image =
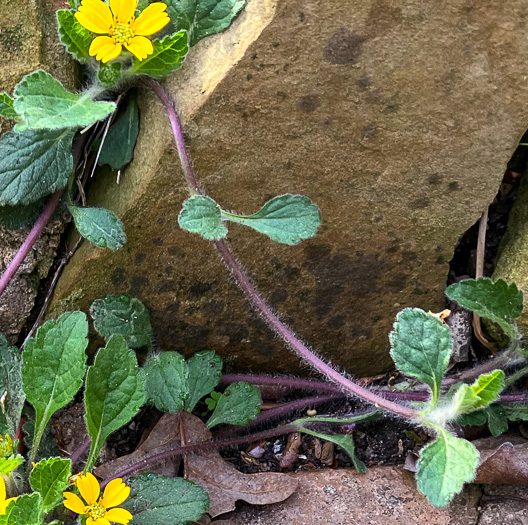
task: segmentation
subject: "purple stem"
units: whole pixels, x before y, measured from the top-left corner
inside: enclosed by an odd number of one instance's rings
[[[292,330],[279,319],[253,286],[241,266],[236,259],[225,241],[217,239],[214,243],[224,262],[235,278],[239,286],[245,293],[251,303],[269,325],[301,359],[309,364],[316,370],[346,391],[355,395],[370,403],[407,419],[416,419],[417,413],[414,409],[397,404],[369,391],[343,376],[318,357],[303,343],[295,335]],[[181,161],[186,181],[195,193],[199,195],[204,195],[197,182],[186,148],[180,122],[174,105],[170,95],[160,83],[152,79],[144,80],[158,96],[164,105],[171,125],[177,150]]]
[[[2,295],[13,278],[21,265],[39,237],[53,214],[59,203],[64,190],[64,187],[52,194],[41,214],[35,222],[28,235],[9,265],[3,274],[0,279],[0,296]]]
[[[72,465],[72,466],[76,464],[84,453],[85,453],[90,446],[91,443],[91,439],[88,435],[78,446],[75,451],[71,454],[70,458]]]
[[[101,488],[107,485],[111,480],[124,477],[136,471],[145,467],[182,454],[194,453],[247,443],[266,440],[273,437],[298,431],[298,427],[293,424],[284,426],[248,435],[223,439],[188,445],[150,456],[138,463],[134,464],[106,479],[101,484]]]
[[[288,389],[302,389],[339,394],[343,391],[335,385],[323,381],[285,376],[280,377],[262,376],[258,376],[250,374],[224,374],[221,379],[221,383],[228,384],[245,381],[255,385],[281,387]],[[393,391],[378,389],[372,389],[373,392],[388,399],[406,401],[426,401],[430,396],[429,392],[405,391]],[[519,392],[521,393],[504,394],[500,396],[498,401],[502,403],[515,403],[528,401],[528,392]]]

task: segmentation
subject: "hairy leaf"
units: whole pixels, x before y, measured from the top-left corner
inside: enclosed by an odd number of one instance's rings
[[[190,41],[191,46],[195,45],[199,40],[207,36],[218,33],[228,28],[244,6],[247,0],[167,0],[167,11],[175,28],[188,30],[191,36]]]
[[[71,151],[74,131],[70,130],[57,130],[53,131],[28,131],[21,134],[10,132],[3,135],[0,140],[0,205],[10,205],[27,204],[37,201],[41,198],[66,186],[68,178],[73,169],[73,160]]]
[[[128,479],[131,490],[131,495],[123,505],[134,515],[133,523],[139,525],[153,525],[157,524],[186,525],[199,519],[209,506],[209,498],[206,492],[195,484],[182,478],[171,478],[151,473]]]
[[[103,63],[99,63],[98,78],[102,84],[108,87],[115,87],[122,78],[122,66],[120,62],[115,62]]]
[[[446,289],[445,293],[448,298],[456,302],[461,306],[474,312],[498,324],[507,335],[513,338],[519,338],[514,321],[522,314],[523,306],[523,294],[514,283],[510,284],[501,279],[494,281],[484,276],[476,280],[470,279],[451,285]]]
[[[123,224],[119,218],[109,210],[102,208],[85,208],[69,205],[68,208],[73,217],[77,229],[82,236],[99,247],[106,247],[114,251],[123,247],[127,239]]]
[[[93,34],[81,25],[76,19],[74,15],[76,11],[73,9],[68,10],[57,10],[57,16],[59,32],[59,36],[67,51],[80,63],[86,63],[90,60],[89,49],[90,45],[93,39]]]
[[[71,475],[71,460],[57,457],[53,457],[39,462],[32,470],[30,476],[30,483],[33,490],[39,493],[42,497],[44,512],[47,512],[62,504],[63,499],[62,494],[67,488],[69,484],[69,478]]]
[[[139,118],[136,93],[135,92],[128,97],[126,111],[115,121],[109,129],[102,148],[98,162],[99,165],[107,164],[117,170],[122,168],[132,160],[135,146],[139,131]]]
[[[504,388],[504,381],[505,375],[502,370],[495,370],[490,373],[480,375],[475,382],[471,385],[471,389],[479,398],[478,408],[486,406],[498,400],[500,394]]]
[[[0,525],[41,525],[42,514],[43,510],[42,499],[39,493],[34,493],[32,494],[24,494],[18,497],[16,500],[9,503],[4,514],[0,515]]]
[[[222,211],[219,205],[212,199],[208,197],[196,195],[186,200],[180,213],[178,219],[179,224],[182,229],[195,233],[199,233],[204,239],[211,240],[215,240],[223,238],[227,235],[227,229],[222,221]]]
[[[50,418],[54,412],[71,401],[81,386],[86,368],[86,357],[85,350],[87,346],[88,323],[84,312],[66,312],[56,320],[48,321],[38,329],[35,338],[29,339],[26,343],[23,355],[22,379],[25,393],[28,400],[35,409],[36,415],[34,447],[38,448],[45,428]]]
[[[113,432],[129,422],[137,413],[145,400],[144,385],[144,379],[139,370],[135,354],[127,346],[124,338],[118,335],[112,337],[104,348],[99,349],[95,358],[94,365],[90,367],[87,374],[85,392],[86,420],[88,432],[92,440],[89,457],[87,461],[86,470],[91,470],[107,437]]]
[[[187,361],[188,371],[188,381],[189,395],[185,402],[185,410],[192,412],[198,402],[205,396],[211,393],[220,381],[222,374],[223,361],[221,357],[210,351],[197,353]]]
[[[5,418],[6,428],[5,432],[14,437],[20,421],[25,399],[22,381],[22,357],[20,351],[16,348],[10,346],[5,338],[0,335],[0,395],[3,399],[3,407],[2,414]]]
[[[25,205],[7,206],[0,206],[0,226],[2,226],[12,230],[21,229],[31,225],[35,222],[39,215],[42,207],[44,198],[37,201],[24,206]]]
[[[274,198],[269,201],[256,213],[248,216],[243,216],[229,213],[222,210],[221,215],[223,219],[249,226],[255,230],[268,236],[273,240],[280,243],[291,245],[298,244],[301,240],[313,237],[321,223],[319,208],[306,196],[286,194]]]
[[[108,295],[107,298],[95,300],[90,307],[90,314],[94,322],[94,328],[107,342],[112,335],[119,335],[123,336],[128,345],[133,348],[139,348],[151,345],[152,330],[149,313],[144,304],[139,300],[129,295]]]
[[[187,378],[188,374],[187,364],[182,356],[175,352],[162,352],[162,353],[148,360],[143,369],[145,374],[145,386],[147,401],[151,402],[161,411],[166,412],[177,413],[183,409],[185,401],[189,394],[189,387]]]
[[[4,92],[0,92],[0,117],[8,119],[16,119],[18,115],[13,106],[14,102],[14,99]]]
[[[475,447],[467,441],[453,436],[441,428],[437,439],[423,448],[418,461],[416,474],[418,490],[425,495],[431,504],[438,507],[444,507],[451,501],[453,497],[461,491],[465,483],[470,482],[474,479],[479,460],[479,454]]]
[[[230,385],[218,400],[214,411],[207,423],[207,428],[212,428],[219,424],[245,425],[258,416],[260,412],[259,406],[263,403],[259,389],[255,386],[247,382],[238,382]]]
[[[398,313],[394,325],[394,329],[390,334],[391,354],[397,368],[405,374],[416,378],[427,384],[431,388],[433,395],[433,405],[437,400],[442,379],[446,371],[452,348],[452,341],[449,327],[445,325],[436,317],[420,309],[412,308],[407,308]]]
[[[111,102],[93,102],[88,94],[75,94],[67,91],[61,83],[50,74],[42,70],[38,70],[26,76],[22,80],[15,88],[14,93],[15,97],[14,108],[23,119],[29,129],[56,129],[84,127],[105,118],[115,110],[115,104]]]
[[[8,475],[13,471],[25,461],[24,457],[18,454],[7,457],[0,457],[0,475]]]
[[[167,36],[161,40],[155,40],[153,43],[154,52],[142,61],[134,57],[133,60],[133,65],[129,72],[131,74],[142,74],[157,78],[170,73],[179,68],[188,51],[188,33],[185,31],[180,31],[172,35]]]

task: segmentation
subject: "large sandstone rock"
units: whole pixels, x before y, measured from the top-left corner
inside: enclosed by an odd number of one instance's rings
[[[242,227],[230,226],[229,238],[240,259],[271,304],[305,341],[327,358],[356,374],[375,374],[391,367],[386,339],[396,312],[406,305],[441,310],[449,260],[459,236],[475,222],[496,193],[506,165],[527,123],[526,71],[528,40],[524,37],[528,11],[522,0],[468,2],[464,0],[410,2],[401,0],[252,0],[229,31],[199,42],[182,69],[166,81],[180,109],[198,177],[211,196],[225,208],[247,213],[255,211],[270,197],[287,192],[307,194],[320,206],[324,223],[318,236],[295,247],[280,246]],[[110,293],[130,293],[142,299],[152,311],[156,341],[159,348],[190,352],[207,348],[226,354],[237,368],[292,370],[298,363],[250,309],[209,243],[177,228],[177,216],[186,194],[166,118],[158,101],[146,92],[141,105],[141,132],[133,164],[123,173],[117,186],[115,173],[101,173],[88,201],[114,209],[124,220],[129,238],[126,248],[115,254],[84,244],[66,269],[55,294],[54,311],[75,307],[87,308],[94,299]]]
[[[67,6],[67,0],[0,0],[0,92],[5,91],[9,93],[24,75],[40,68],[47,70],[68,85],[73,88],[73,65],[63,52],[63,48],[56,35],[55,10]],[[4,294],[0,299],[0,331],[14,341],[33,307],[40,279],[46,276],[54,258],[61,228],[60,221],[53,221],[46,229]],[[29,230],[10,231],[0,228],[0,272],[3,272],[26,237]],[[12,124],[0,117],[0,134],[8,130]]]

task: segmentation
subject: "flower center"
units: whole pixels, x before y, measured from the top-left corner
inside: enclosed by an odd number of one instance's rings
[[[94,520],[98,520],[96,519],[102,518],[106,515],[106,511],[104,507],[98,503],[95,503],[89,506],[86,506],[85,510],[85,514],[92,518]]]
[[[132,28],[129,23],[125,24],[120,22],[116,22],[112,32],[110,33],[116,43],[122,44],[126,43],[127,45],[134,35]]]

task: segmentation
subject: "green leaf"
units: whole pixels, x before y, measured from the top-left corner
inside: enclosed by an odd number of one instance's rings
[[[15,88],[14,93],[15,97],[14,108],[30,129],[56,129],[86,127],[97,121],[104,119],[115,110],[115,104],[111,102],[93,102],[88,92],[81,94],[75,94],[67,91],[61,83],[50,74],[42,70],[38,70],[26,76],[22,80]]]
[[[417,378],[429,386],[433,394],[433,407],[436,403],[442,379],[446,371],[452,348],[452,341],[449,327],[445,325],[437,318],[420,309],[412,308],[407,308],[398,313],[394,327],[389,337],[391,346],[391,355],[397,368],[406,375]]]
[[[514,283],[510,284],[501,279],[494,281],[484,276],[476,280],[470,279],[451,285],[446,289],[445,293],[448,298],[456,302],[461,306],[474,312],[480,316],[489,319],[498,324],[507,335],[515,339],[519,338],[514,321],[522,314],[523,306],[523,294]]]
[[[436,507],[445,507],[452,499],[458,493],[462,490],[464,484],[474,479],[479,460],[479,454],[476,448],[467,441],[453,436],[443,429],[439,429],[439,434],[437,439],[422,449],[417,465],[416,477],[418,490],[426,496],[429,502]]]
[[[100,62],[99,64],[98,77],[99,81],[104,85],[108,87],[114,87],[121,81],[122,77],[122,66],[120,62],[112,62],[104,63]]]
[[[133,348],[139,348],[151,345],[152,330],[149,313],[144,304],[139,300],[129,295],[108,295],[106,298],[95,300],[90,307],[90,314],[94,322],[94,327],[96,331],[108,341],[112,335],[119,335],[123,336],[128,345]]]
[[[30,483],[33,490],[41,494],[45,513],[62,504],[63,497],[62,494],[67,488],[69,484],[69,478],[71,475],[71,460],[55,457],[40,461],[33,469],[30,475]]]
[[[89,49],[91,43],[93,39],[93,34],[81,25],[76,19],[74,15],[76,11],[73,9],[68,10],[58,10],[57,13],[59,36],[67,51],[80,63],[85,63],[90,60]]]
[[[480,375],[474,383],[470,387],[473,392],[478,396],[479,400],[477,407],[480,408],[488,405],[498,400],[500,394],[504,388],[505,373],[501,370],[495,370],[490,373]]]
[[[0,475],[8,475],[13,471],[25,461],[24,457],[18,454],[7,457],[0,457]]]
[[[161,40],[153,40],[153,53],[141,61],[134,57],[132,68],[127,72],[130,74],[142,74],[157,78],[170,73],[179,68],[188,50],[188,35],[186,31],[180,31],[172,35],[167,36]]]
[[[205,401],[208,411],[213,411],[216,407],[218,401],[221,397],[223,395],[219,392],[214,391],[210,392],[210,397],[206,398]]]
[[[247,2],[244,0],[167,0],[167,11],[175,27],[188,30],[191,35],[191,46],[195,45],[199,40],[207,36],[218,33],[228,28]]]
[[[71,151],[74,131],[70,130],[61,130],[57,131],[28,131],[21,134],[10,132],[3,135],[0,140],[0,205],[14,205],[31,203],[66,186],[68,178],[73,170],[73,160]]]
[[[0,515],[0,525],[39,525],[41,524],[43,508],[41,495],[37,493],[31,494],[24,494],[18,497],[17,500],[9,503],[4,514]]]
[[[176,413],[183,409],[185,401],[189,394],[189,387],[187,378],[188,372],[187,366],[183,357],[179,354],[175,352],[161,352],[163,353],[149,359],[143,368],[145,376],[145,388],[147,400],[153,404],[161,411]]]
[[[313,237],[321,223],[319,208],[306,196],[286,194],[274,198],[269,201],[256,213],[248,216],[243,216],[229,213],[222,210],[221,215],[223,219],[246,225],[280,243],[291,245],[297,245],[301,240]]]
[[[178,222],[181,228],[193,233],[199,233],[204,239],[211,240],[217,240],[223,238],[227,235],[227,229],[222,221],[222,211],[219,205],[210,197],[195,195],[185,201],[178,218]]]
[[[106,247],[114,251],[123,247],[127,239],[123,224],[119,218],[109,210],[102,208],[85,208],[69,205],[68,208],[73,217],[77,229],[82,236],[94,244],[100,247]]]
[[[150,473],[131,478],[127,482],[131,488],[131,495],[123,505],[134,515],[133,521],[134,525],[160,525],[164,524],[177,525],[187,525],[191,522],[198,520],[209,507],[209,497],[205,491],[193,483],[182,478],[172,478]]]
[[[0,117],[8,119],[17,119],[18,115],[13,106],[14,102],[14,99],[4,92],[0,92]]]
[[[85,350],[87,346],[88,323],[84,312],[66,312],[56,320],[48,321],[38,329],[35,338],[29,339],[26,343],[23,355],[22,379],[26,396],[35,409],[36,415],[34,447],[33,445],[31,460],[35,457],[45,428],[50,418],[54,412],[71,401],[81,386],[86,368],[86,357]]]
[[[259,389],[247,382],[238,382],[230,385],[218,400],[214,411],[207,423],[207,427],[210,428],[220,424],[245,425],[258,416],[260,412],[259,406],[263,403]]]
[[[463,426],[480,426],[486,424],[487,420],[487,414],[486,410],[479,410],[474,412],[461,414],[457,418],[457,423]]]
[[[219,383],[222,375],[223,361],[221,357],[210,351],[197,353],[187,361],[188,371],[188,381],[189,395],[185,402],[185,410],[189,412],[193,410],[200,399],[212,392]]]
[[[502,406],[491,406],[487,408],[488,427],[492,436],[497,437],[499,436],[508,430],[508,417],[506,412]]]
[[[98,165],[108,164],[114,169],[119,170],[132,161],[135,146],[139,131],[139,119],[136,93],[135,92],[128,97],[126,111],[112,125],[109,129],[99,156]]]
[[[23,205],[9,206],[0,206],[0,226],[14,230],[24,228],[33,224],[40,214],[43,204],[43,198],[37,201],[24,206]]]
[[[4,396],[2,415],[4,415],[6,422],[6,431],[11,436],[15,436],[20,421],[25,398],[22,381],[22,359],[20,351],[16,348],[9,345],[4,337],[0,335],[0,397]]]
[[[99,349],[95,358],[94,365],[90,367],[87,374],[85,392],[86,420],[88,432],[92,440],[90,451],[85,470],[90,471],[94,464],[107,437],[113,432],[129,422],[137,413],[145,401],[144,384],[144,379],[139,370],[135,354],[127,346],[124,337],[117,335],[112,337],[104,348]]]
[[[51,434],[51,430],[49,426],[47,426],[43,434],[35,461],[39,461],[42,459],[57,456],[59,456],[61,452],[59,449],[55,440]],[[28,449],[32,449],[35,430],[35,421],[30,419],[23,424],[23,431],[25,435],[23,439],[25,444]]]
[[[477,409],[480,399],[478,395],[473,391],[469,385],[463,384],[455,391],[452,401],[452,405],[457,415]]]

